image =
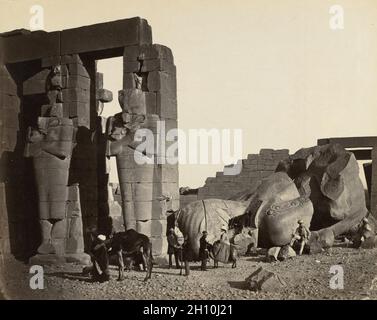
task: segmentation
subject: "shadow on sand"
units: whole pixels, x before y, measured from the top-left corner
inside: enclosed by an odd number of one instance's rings
[[[45,275],[48,277],[58,277],[64,279],[77,280],[85,282],[92,283],[96,282],[91,277],[87,275],[83,275],[83,273],[81,272],[53,272],[51,273],[46,273]]]

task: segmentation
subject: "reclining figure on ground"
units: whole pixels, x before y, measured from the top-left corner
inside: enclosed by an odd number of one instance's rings
[[[253,242],[257,238],[258,247],[267,248],[286,245],[290,243],[297,227],[298,220],[303,220],[303,224],[311,230],[309,245],[311,252],[318,252],[333,245],[336,237],[343,234],[351,233],[357,233],[363,218],[368,216],[365,199],[364,189],[359,176],[359,169],[358,164],[352,152],[347,151],[341,146],[337,144],[327,145],[301,149],[287,159],[279,164],[275,173],[263,180],[252,196],[244,197],[248,201],[236,201],[213,199],[200,200],[190,203],[175,214],[178,225],[182,232],[189,235],[191,246],[194,252],[198,251],[198,241],[202,231],[207,229],[209,242],[216,240],[221,224],[229,223],[228,235],[230,239],[235,225],[241,226],[253,235]],[[370,233],[375,236],[375,221],[372,217],[368,217],[372,229]]]
[[[310,252],[318,252],[333,245],[336,237],[343,234],[355,232],[363,218],[369,214],[366,207],[364,189],[359,176],[359,167],[353,154],[336,143],[327,145],[301,149],[287,159],[279,164],[275,173],[263,181],[251,198],[250,203],[245,213],[241,216],[234,218],[234,222],[247,226],[258,228],[258,247],[282,246],[288,244],[297,225],[298,219],[303,220],[305,225],[309,227],[311,231],[309,242]],[[373,223],[373,233],[375,233],[375,227]]]
[[[192,255],[194,259],[198,259],[199,255],[199,241],[203,231],[207,231],[208,235],[207,240],[210,244],[214,244],[214,242],[220,238],[221,226],[228,224],[229,219],[243,214],[248,206],[246,202],[215,199],[206,199],[191,202],[168,217],[168,225],[172,226],[177,225],[183,234],[188,236]],[[233,230],[228,230],[228,238],[232,238]],[[242,250],[238,249],[241,254],[242,254]]]

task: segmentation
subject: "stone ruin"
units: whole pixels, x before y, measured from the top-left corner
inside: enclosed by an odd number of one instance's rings
[[[84,230],[96,226],[103,234],[109,234],[113,225],[117,230],[133,228],[149,236],[152,240],[154,256],[164,258],[166,250],[167,211],[196,200],[217,199],[231,199],[243,203],[235,208],[235,212],[244,210],[245,203],[265,179],[273,175],[279,162],[290,158],[288,150],[262,149],[258,155],[250,155],[242,161],[242,171],[237,175],[229,175],[219,172],[195,192],[179,195],[177,165],[162,164],[158,142],[152,152],[155,162],[138,165],[134,156],[137,145],[133,144],[133,136],[139,128],[153,131],[154,140],[158,141],[157,121],[165,120],[166,131],[177,127],[176,70],[171,50],[165,46],[153,44],[151,28],[143,18],[128,19],[54,32],[17,30],[0,34],[0,104],[2,117],[0,125],[1,132],[0,221],[0,254],[12,254],[21,259],[32,257],[37,261],[53,260],[87,262],[88,256],[84,253],[88,245]],[[318,140],[318,146],[336,142],[352,152],[356,160],[373,160],[364,165],[370,203],[367,207],[375,218],[377,213],[377,137],[357,137],[353,138],[331,138]],[[123,56],[123,86],[119,91],[120,112],[107,119],[100,116],[105,104],[113,101],[113,93],[103,87],[103,74],[97,72],[97,60]],[[108,160],[115,156],[120,181],[115,193],[109,179]],[[215,209],[225,210],[226,202],[219,202]],[[163,196],[171,197],[168,206]]]
[[[311,231],[308,247],[311,253],[320,252],[333,246],[337,238],[344,236],[357,243],[358,231],[364,218],[369,219],[369,237],[363,244],[363,249],[377,246],[376,228],[377,224],[376,188],[377,184],[375,167],[377,163],[376,154],[377,137],[360,137],[358,138],[331,138],[318,140],[318,146],[303,148],[291,155],[285,150],[262,149],[259,155],[251,155],[241,161],[242,167],[238,175],[225,175],[226,171],[217,173],[215,178],[207,178],[204,186],[198,189],[180,188],[181,203],[185,204],[174,218],[183,233],[189,235],[191,247],[196,255],[198,254],[198,242],[203,230],[208,232],[207,239],[212,242],[220,238],[220,226],[229,224],[228,237],[232,236],[235,230],[233,226],[244,226],[236,244],[243,251],[251,245],[255,248],[276,249],[276,257],[281,249],[288,250],[290,241],[300,219]],[[364,190],[357,160],[373,160],[363,164],[368,190]],[[287,256],[290,252],[285,252],[282,256]]]
[[[179,209],[178,166],[157,163],[158,144],[153,151],[154,162],[138,167],[133,157],[135,147],[128,143],[138,128],[150,129],[157,141],[156,122],[163,119],[168,130],[177,126],[176,68],[171,50],[165,46],[153,44],[151,28],[146,20],[138,17],[53,32],[17,30],[0,34],[0,104],[2,117],[1,121],[0,240],[0,253],[13,255],[24,260],[32,256],[35,261],[55,260],[88,262],[88,256],[84,253],[89,243],[84,231],[94,226],[102,233],[109,234],[113,223],[118,230],[124,222],[125,229],[133,228],[151,237],[154,256],[164,258],[167,249],[166,232],[166,219],[167,203],[159,197],[166,196],[171,198],[169,209]],[[120,112],[106,121],[101,115],[105,103],[113,101],[113,93],[103,87],[103,74],[97,72],[97,60],[123,56],[123,87],[119,89]],[[109,181],[108,158],[116,157],[122,201],[122,217],[119,217],[119,207],[115,206]],[[132,136],[125,135],[125,127]]]

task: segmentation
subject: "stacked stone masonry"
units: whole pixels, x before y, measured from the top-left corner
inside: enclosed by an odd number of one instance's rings
[[[261,149],[259,154],[249,154],[246,159],[242,159],[242,168],[239,174],[235,175],[225,175],[224,172],[217,172],[215,177],[211,177],[207,178],[203,187],[199,188],[197,198],[200,199],[216,198],[221,199],[228,199],[236,195],[241,192],[248,190],[251,192],[256,189],[263,179],[272,174],[275,170],[279,162],[289,157],[289,150],[287,149],[278,150],[268,149]],[[181,195],[181,199],[186,197]],[[192,200],[192,195],[188,195]]]
[[[0,135],[1,140],[0,221],[0,252],[29,257],[33,254],[40,243],[39,226],[43,206],[50,212],[57,203],[65,203],[65,210],[58,210],[62,216],[63,221],[56,226],[66,253],[81,253],[84,249],[84,231],[89,227],[97,227],[105,234],[108,230],[106,224],[110,215],[119,226],[131,217],[134,227],[152,237],[155,255],[160,255],[166,252],[166,208],[178,208],[179,201],[178,184],[178,167],[160,162],[166,156],[160,152],[163,142],[157,145],[155,162],[149,165],[137,167],[131,159],[120,165],[120,175],[125,183],[121,183],[120,188],[125,192],[118,192],[124,201],[117,202],[112,196],[106,152],[107,143],[106,128],[106,119],[101,116],[104,104],[113,101],[113,93],[103,88],[103,75],[96,71],[96,60],[124,56],[123,90],[133,89],[135,84],[129,77],[134,74],[143,79],[143,93],[147,117],[165,121],[167,129],[177,127],[176,71],[171,50],[164,46],[152,44],[151,28],[145,19],[134,18],[55,32],[32,32],[22,29],[0,34],[0,106],[1,110]],[[45,123],[49,123],[56,118],[59,122],[74,126],[74,132],[71,141],[62,136],[68,128],[62,129],[61,138],[52,138],[59,152],[59,146],[72,144],[72,150],[63,157],[67,167],[54,177],[49,172],[54,168],[35,170],[35,158],[41,143],[27,147],[28,128]],[[168,205],[160,197],[167,194],[172,199]],[[50,191],[46,192],[49,183],[55,183],[51,199]],[[153,132],[156,140],[158,128],[154,123],[150,128]],[[48,149],[49,139],[41,144]],[[27,148],[31,158],[25,157]],[[46,160],[48,166],[54,161]],[[44,188],[35,188],[39,183]]]
[[[155,122],[147,127],[153,132],[155,144],[153,155],[155,159],[150,163],[141,165],[135,162],[133,150],[128,154],[122,154],[123,158],[117,157],[118,173],[122,198],[122,204],[126,222],[126,228],[134,228],[138,231],[150,237],[152,241],[153,255],[165,255],[167,251],[166,229],[167,225],[167,209],[178,209],[179,203],[178,180],[178,166],[169,164],[164,150],[174,143],[165,141],[165,134],[168,130],[177,128],[176,68],[174,64],[173,57],[170,49],[161,45],[144,45],[138,46],[126,47],[124,51],[124,65],[123,90],[137,90],[136,75],[142,81],[141,88],[144,96],[145,110],[147,117],[154,117],[158,119],[157,128]],[[162,196],[170,197],[170,201],[162,200]]]

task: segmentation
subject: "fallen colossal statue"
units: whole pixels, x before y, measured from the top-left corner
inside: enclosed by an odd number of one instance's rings
[[[227,200],[213,199],[208,199],[204,200],[199,200],[190,203],[176,212],[175,213],[175,221],[183,234],[188,235],[192,251],[195,257],[198,257],[199,251],[199,241],[203,231],[207,231],[208,233],[207,241],[212,244],[219,239],[221,230],[220,229],[222,225],[227,224],[230,219],[237,216],[242,215],[247,207],[247,203]]]
[[[302,220],[304,225],[311,229],[309,242],[310,252],[317,252],[332,246],[336,237],[343,234],[356,232],[363,218],[368,216],[363,185],[360,179],[358,164],[352,152],[346,151],[341,145],[327,145],[301,149],[287,159],[279,164],[275,173],[264,179],[256,190],[247,201],[227,201],[215,199],[207,199],[203,201],[196,201],[181,209],[176,218],[180,229],[189,236],[193,250],[197,250],[199,237],[204,227],[204,208],[213,215],[210,220],[210,228],[207,227],[209,240],[217,237],[221,226],[224,221],[230,223],[229,238],[234,231],[232,227],[236,225],[246,227],[250,230],[257,230],[258,247],[267,248],[289,244],[296,229],[298,220]],[[218,209],[210,211],[214,207],[223,207],[218,215]],[[372,233],[375,234],[374,219],[372,225]]]
[[[278,166],[277,171],[285,171],[295,182],[302,195],[309,197],[313,204],[314,208],[314,213],[310,224],[311,234],[309,243],[312,252],[320,250],[324,248],[332,246],[336,237],[342,234],[353,231],[360,223],[363,218],[369,214],[366,205],[364,189],[362,182],[359,176],[359,167],[356,159],[353,153],[344,149],[340,144],[330,144],[326,145],[300,149],[287,160],[283,162]],[[375,231],[375,227],[373,223],[373,232]]]

